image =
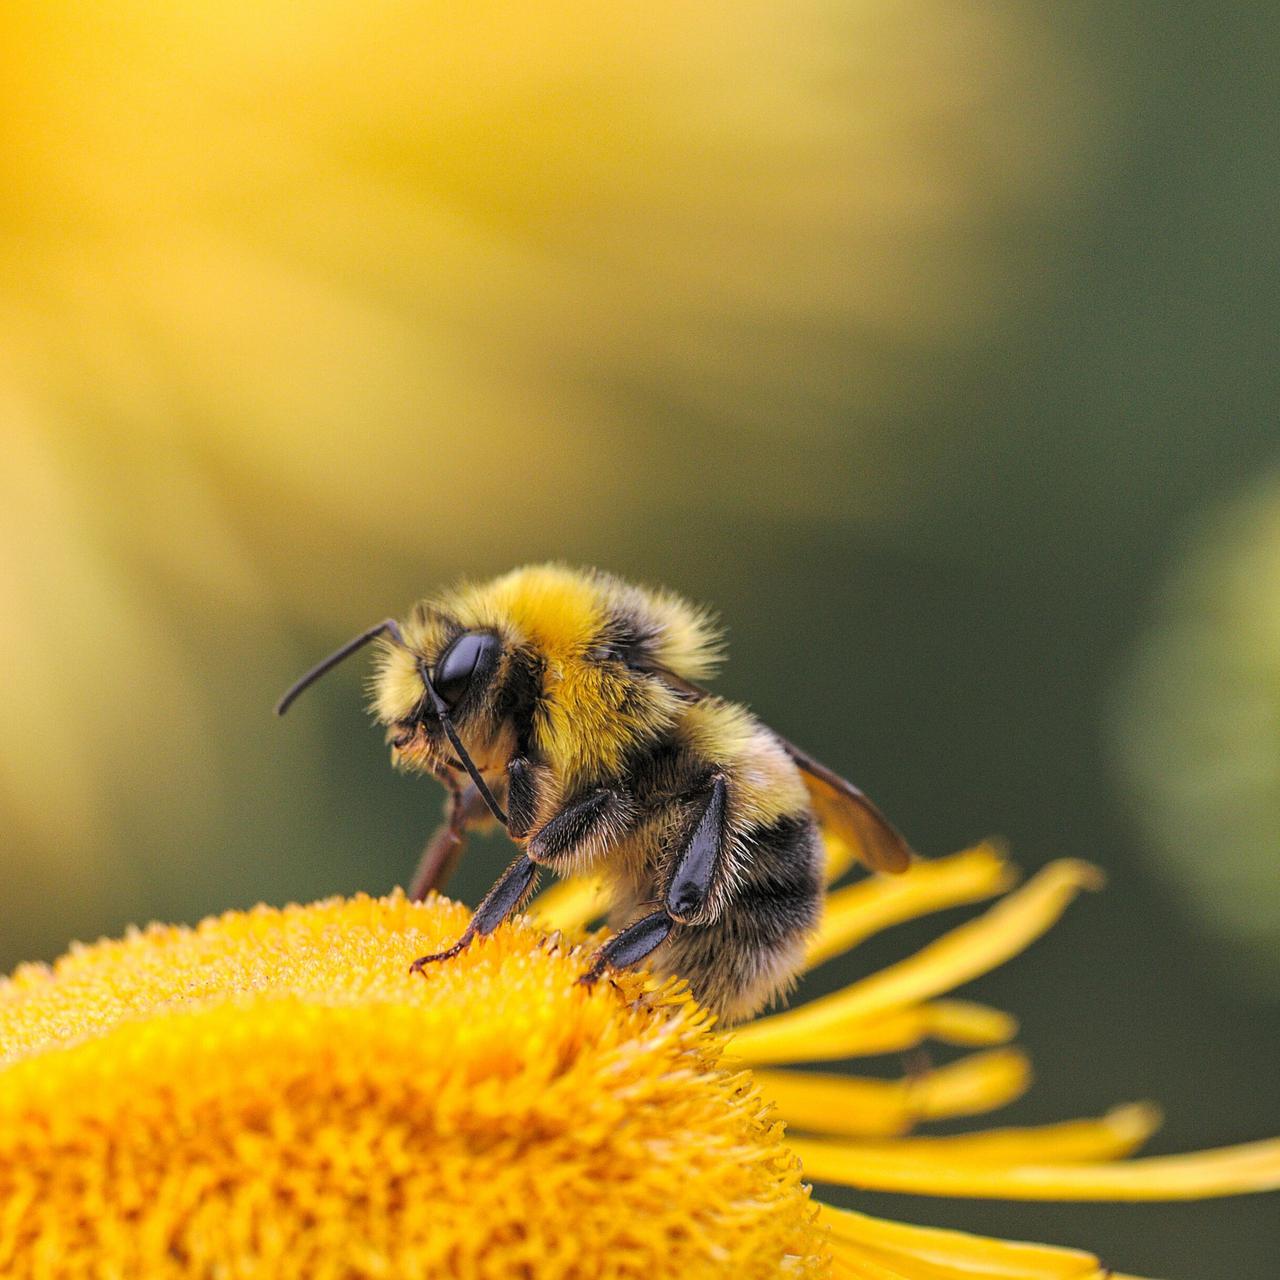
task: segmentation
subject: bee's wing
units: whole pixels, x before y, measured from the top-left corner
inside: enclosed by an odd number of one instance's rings
[[[914,855],[905,840],[878,808],[859,788],[781,736],[773,732],[800,770],[809,793],[815,814],[821,825],[853,848],[867,866],[876,871],[899,873],[907,869]]]
[[[906,870],[914,855],[904,839],[877,807],[859,788],[771,729],[780,744],[789,754],[801,773],[820,824],[856,850],[864,864],[873,870],[898,873]],[[664,668],[648,668],[674,688],[694,698],[710,697],[710,692]]]

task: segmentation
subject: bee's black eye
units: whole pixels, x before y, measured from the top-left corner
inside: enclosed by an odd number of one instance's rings
[[[490,667],[499,645],[498,637],[489,633],[465,632],[450,643],[437,661],[431,682],[441,699],[449,708],[453,708],[465,693],[478,669]]]

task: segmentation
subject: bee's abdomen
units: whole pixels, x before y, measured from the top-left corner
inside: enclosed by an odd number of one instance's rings
[[[816,927],[822,896],[822,848],[820,836],[810,815],[787,815],[771,822],[749,828],[739,836],[738,843],[744,850],[742,875],[725,908],[750,915],[759,922],[758,935],[762,941],[787,939],[798,931],[807,932]]]

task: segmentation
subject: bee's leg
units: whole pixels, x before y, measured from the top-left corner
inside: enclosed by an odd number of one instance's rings
[[[409,895],[412,901],[422,901],[431,890],[442,891],[450,878],[465,847],[468,828],[489,820],[490,813],[483,797],[472,782],[460,787],[454,777],[442,770],[442,779],[451,791],[446,822],[439,827],[426,844],[411,884]],[[507,767],[508,832],[514,839],[525,837],[538,809],[534,766],[524,757],[515,757]]]
[[[621,791],[615,788],[599,787],[581,796],[564,807],[529,838],[527,848],[530,856],[540,863],[551,866],[559,873],[580,869],[587,858],[611,838],[615,838],[627,829],[632,817],[632,807]]]
[[[600,978],[606,969],[623,969],[637,964],[655,950],[668,936],[676,922],[664,909],[652,913],[631,924],[615,935],[596,952],[589,967],[577,981],[581,984],[590,986]]]
[[[454,944],[444,951],[418,958],[410,965],[411,972],[421,972],[427,964],[453,958],[467,948],[477,936],[486,936],[492,932],[527,900],[535,885],[538,866],[527,857],[521,854],[507,869],[478,906],[464,932]]]
[[[466,844],[467,828],[487,816],[488,811],[483,798],[473,784],[468,783],[464,788],[453,788],[449,800],[446,822],[437,829],[425,846],[410,885],[409,896],[411,901],[423,901],[429,892],[443,890],[454,870]]]
[[[679,923],[705,923],[704,914],[722,861],[721,854],[725,839],[726,782],[723,776],[716,776],[694,807],[692,820],[679,853],[672,865],[663,901],[669,914]]]
[[[509,763],[507,769],[507,794],[508,832],[514,839],[519,840],[527,836],[536,818],[538,809],[537,780],[537,770],[530,760],[522,756],[516,756]]]
[[[693,806],[693,816],[671,871],[664,897],[664,908],[633,923],[609,940],[594,956],[590,966],[580,980],[589,985],[598,979],[606,968],[625,968],[640,962],[664,942],[676,924],[700,923],[712,890],[724,840],[724,822],[727,792],[725,779],[718,774]]]

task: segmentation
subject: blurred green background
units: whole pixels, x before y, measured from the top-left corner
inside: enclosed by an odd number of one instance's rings
[[[432,783],[395,776],[364,716],[356,662],[278,724],[269,707],[293,676],[355,631],[446,582],[553,556],[668,585],[721,610],[732,644],[721,688],[865,786],[927,854],[1002,833],[1027,869],[1063,854],[1098,860],[1112,884],[979,994],[1021,1014],[1040,1083],[1009,1120],[1039,1122],[1152,1096],[1169,1110],[1157,1151],[1217,1144],[1280,1132],[1275,1064],[1280,1028],[1280,436],[1277,432],[1276,150],[1280,11],[1271,6],[979,3],[567,6],[113,4],[47,2],[0,14],[0,663],[1,962],[6,967],[139,922],[400,884],[441,807]],[[1094,1248],[1118,1268],[1171,1277],[1274,1277],[1280,1225],[1275,1197],[1172,1207],[1016,1206],[868,1198],[873,1212]],[[937,931],[936,921],[867,946],[814,985],[848,979]],[[474,901],[501,864],[496,842],[475,849],[454,887]]]

